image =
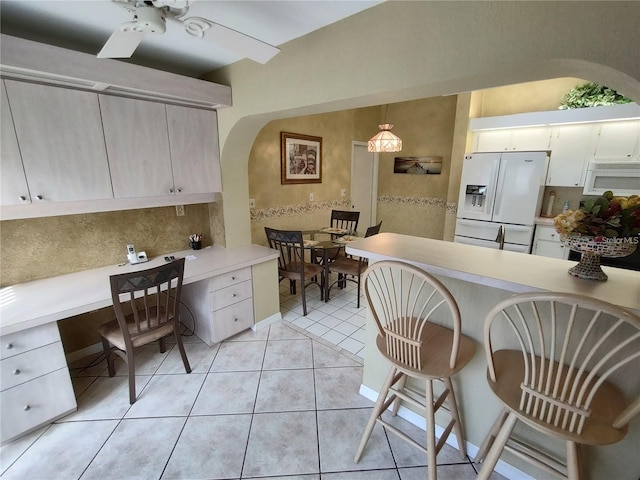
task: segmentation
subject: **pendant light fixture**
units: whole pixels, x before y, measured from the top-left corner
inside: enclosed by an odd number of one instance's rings
[[[379,125],[380,131],[368,141],[368,151],[381,153],[384,152],[398,152],[402,150],[402,140],[391,131],[394,125],[385,123]],[[385,121],[386,123],[386,119],[388,108],[388,103],[385,107]]]

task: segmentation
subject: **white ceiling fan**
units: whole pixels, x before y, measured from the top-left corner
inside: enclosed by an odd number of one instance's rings
[[[133,20],[122,24],[110,37],[98,54],[97,58],[130,58],[146,34],[163,34],[166,30],[166,19],[182,24],[187,34],[215,44],[260,63],[265,64],[278,53],[280,49],[250,36],[201,17],[185,17],[190,7],[196,0],[111,0],[130,11],[134,16]]]

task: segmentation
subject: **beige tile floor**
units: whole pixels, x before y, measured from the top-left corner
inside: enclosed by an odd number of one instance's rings
[[[313,309],[306,318],[314,324],[328,328],[318,337],[310,333],[314,329],[302,327],[295,299],[288,297],[288,288],[282,299],[284,320],[256,332],[248,331],[211,348],[194,336],[183,337],[193,373],[186,375],[175,347],[160,355],[156,345],[145,346],[139,352],[136,381],[139,399],[133,406],[129,405],[126,371],[120,363],[116,377],[109,379],[104,360],[93,357],[71,366],[79,411],[1,448],[0,469],[2,479],[46,480],[53,479],[245,479],[256,478],[318,480],[409,480],[426,478],[426,458],[423,454],[377,425],[359,464],[352,460],[373,403],[358,394],[362,376],[361,349],[346,339],[360,342],[365,310],[355,308],[355,292],[350,289],[336,294],[328,304],[312,298]],[[438,456],[439,479],[474,479],[476,472],[471,461],[462,459],[456,450],[446,445]],[[393,419],[420,440],[424,432],[400,418]]]

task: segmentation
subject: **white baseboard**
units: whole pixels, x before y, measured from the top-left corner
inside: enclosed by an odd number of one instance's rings
[[[510,480],[534,480],[536,479],[500,459],[493,470]],[[421,429],[426,431],[426,422],[423,416],[401,405],[398,411],[398,416]],[[379,393],[361,383],[359,394],[372,401],[376,402]],[[478,446],[466,441],[466,445],[467,453],[470,458],[474,458],[479,450]],[[457,450],[457,440],[455,435],[452,431],[445,442]],[[436,438],[440,438],[444,431],[439,425],[435,425]]]
[[[264,328],[281,320],[282,320],[281,312],[276,312],[278,313],[274,314],[267,318],[260,321],[252,326],[251,329],[256,332]]]

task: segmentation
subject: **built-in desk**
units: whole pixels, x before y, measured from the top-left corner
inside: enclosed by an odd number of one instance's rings
[[[358,240],[346,246],[347,253],[368,258],[373,262],[383,260],[400,260],[416,265],[438,277],[454,295],[460,308],[463,333],[478,342],[478,349],[472,361],[454,377],[459,405],[468,443],[469,454],[472,458],[501,409],[501,405],[489,388],[486,379],[486,360],[482,345],[484,320],[489,310],[497,303],[516,293],[536,291],[553,291],[580,294],[596,298],[640,312],[640,272],[607,267],[602,268],[610,278],[605,282],[580,279],[567,274],[567,270],[577,262],[391,233],[380,234]],[[637,453],[640,442],[640,417],[630,423],[629,432],[623,441],[611,446],[589,448],[586,463],[590,479],[636,479],[640,470],[640,457]],[[389,366],[375,346],[376,329],[372,319],[367,317],[362,394],[375,401]],[[510,478],[545,478],[549,476],[505,453],[508,464],[499,463],[499,472]],[[628,393],[640,391],[640,376],[636,370],[625,374],[619,386]],[[545,439],[549,451],[564,452],[564,446]],[[400,414],[412,421],[412,412],[406,410]]]
[[[136,265],[115,265],[9,286],[0,290],[0,365],[2,369],[0,395],[1,414],[0,421],[0,442],[5,443],[21,435],[74,411],[77,406],[56,321],[109,306],[112,304],[109,280],[110,275],[150,268],[165,263],[164,255]],[[243,324],[223,331],[228,334],[254,326],[255,301],[252,283],[252,273],[255,268],[272,262],[274,288],[277,299],[277,262],[278,252],[262,246],[253,245],[229,250],[213,247],[195,251],[189,250],[168,254],[177,258],[186,257],[183,285],[185,291],[199,291],[197,287],[202,284],[224,283],[228,274],[242,271],[246,294],[243,300]],[[196,318],[196,326],[213,320],[210,314]],[[203,304],[210,300],[205,296],[191,298],[194,303]],[[264,290],[271,294],[267,284]]]

